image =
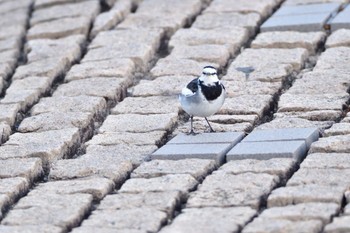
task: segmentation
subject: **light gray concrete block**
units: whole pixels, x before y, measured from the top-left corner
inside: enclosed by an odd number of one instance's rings
[[[339,3],[322,3],[318,4],[299,5],[289,6],[284,6],[277,10],[273,16],[296,15],[312,14],[317,13],[332,13],[338,11],[339,8],[341,4]]]
[[[341,216],[333,219],[333,222],[325,226],[324,231],[326,233],[332,233],[349,232],[350,230],[350,226],[349,224],[350,220],[350,216]]]
[[[337,15],[336,16],[331,22],[331,30],[334,31],[338,29],[345,28],[350,28],[350,6],[346,6],[348,7],[344,9],[344,10]]]
[[[305,140],[308,149],[311,144],[311,143],[318,140],[319,136],[319,132],[317,128],[283,128],[285,129],[281,129],[259,130],[255,130],[242,140],[242,142],[252,142],[275,141],[286,141]]]
[[[231,149],[233,145],[229,143],[224,143],[220,144],[168,144],[164,146],[155,152],[151,155],[151,159],[166,159],[175,160],[193,158],[210,159],[214,160],[219,164],[223,163],[225,159],[225,154]]]
[[[175,137],[168,142],[168,144],[202,144],[221,143],[229,143],[233,145],[237,144],[240,140],[241,141],[244,136],[244,132],[220,132],[216,133],[203,133],[194,135],[180,134]]]
[[[227,153],[226,160],[250,159],[257,159],[262,160],[274,158],[293,158],[299,162],[305,155],[307,150],[306,143],[300,140],[301,141],[282,141],[260,142],[254,142],[240,143]]]

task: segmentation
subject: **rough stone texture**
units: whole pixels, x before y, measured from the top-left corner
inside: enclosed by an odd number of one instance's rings
[[[337,12],[340,6],[340,4],[339,3],[335,3],[331,2],[333,3],[319,3],[303,5],[296,5],[292,6],[288,5],[283,5],[283,7],[279,8],[274,14],[274,16],[293,15],[300,15],[317,13],[326,12],[330,13]]]
[[[217,207],[248,206],[258,209],[260,205],[261,199],[268,195],[279,181],[278,177],[273,175],[265,174],[244,173],[236,175],[220,171],[221,172],[214,172],[213,175],[208,176],[198,188],[195,192],[191,193],[186,206],[191,208],[206,207]],[[244,191],[249,189],[249,192]]]
[[[230,143],[234,145],[241,141],[244,136],[244,133],[240,132],[219,132],[217,133],[206,133],[198,134],[194,135],[180,134],[173,138],[168,142],[166,143],[171,144],[199,144],[226,143]]]
[[[238,96],[245,95],[274,95],[274,94],[279,92],[279,91],[282,87],[282,82],[267,82],[257,81],[243,80],[237,79],[239,80],[225,80],[223,83],[226,89],[226,93],[227,97],[234,98]],[[239,72],[243,74],[245,73],[241,72]]]
[[[186,209],[176,217],[172,223],[164,228],[159,232],[163,233],[190,232],[216,233],[221,232],[226,233],[236,232],[256,215],[256,211],[248,207],[232,207],[230,208],[210,208],[190,209]]]
[[[12,126],[15,122],[17,115],[20,109],[20,105],[17,103],[13,104],[0,104],[0,121],[6,122],[8,125]]]
[[[276,159],[263,160],[259,160],[249,159],[230,161],[220,167],[219,171],[224,171],[225,173],[232,174],[253,173],[265,173],[278,176],[282,178],[287,177],[292,171],[295,165],[295,161],[291,159],[287,158],[274,158]]]
[[[54,39],[61,38],[69,35],[76,34],[80,34],[87,35],[89,28],[90,22],[91,20],[87,17],[75,17],[73,18],[64,18],[51,21],[37,24],[30,28],[28,32],[27,37],[29,39],[47,38]]]
[[[18,226],[11,226],[1,225],[0,227],[0,231],[3,233],[46,233],[62,233],[64,232],[62,228],[56,226],[50,225],[40,225],[36,226],[32,225]]]
[[[166,131],[151,131],[153,132],[141,133],[133,133],[123,132],[122,134],[118,132],[115,133],[111,132],[107,132],[94,135],[92,139],[86,142],[85,145],[99,145],[106,146],[122,144],[135,145],[140,145],[138,146],[147,145],[160,145],[166,135]]]
[[[29,188],[29,184],[28,180],[22,177],[14,177],[12,178],[6,178],[0,179],[0,192],[1,196],[2,196],[6,195],[5,202],[1,207],[0,205],[0,209],[3,209],[4,205],[6,206],[6,205],[11,203],[15,201],[16,199],[17,198],[23,195],[27,192]]]
[[[120,230],[118,229],[124,229],[126,233],[133,229],[142,230],[142,232],[157,232],[162,225],[167,221],[167,216],[164,212],[157,210],[149,208],[141,207],[142,208],[128,209],[114,210],[110,210],[94,211],[90,217],[82,223],[82,227],[104,227],[113,228],[115,232]]]
[[[27,159],[11,159],[1,160],[0,165],[0,178],[3,179],[3,178],[18,177],[18,176],[26,178],[29,181],[33,181],[38,178],[43,174],[42,164],[40,159],[38,158],[29,158]]]
[[[172,128],[175,123],[178,114],[170,113],[168,114],[153,114],[147,115],[133,114],[129,114],[109,115],[106,119],[103,124],[99,129],[99,133],[112,132],[124,132],[139,133],[143,133],[155,131],[168,130]]]
[[[308,184],[327,185],[344,187],[348,187],[350,185],[350,181],[346,178],[350,175],[350,169],[331,169],[333,168],[325,169],[312,169],[302,168],[304,169],[300,169],[287,181],[287,186],[308,185]]]
[[[343,73],[347,74],[349,73],[349,69],[348,65],[350,60],[350,48],[348,47],[333,47],[335,48],[330,48],[325,50],[318,59],[316,65],[313,70],[316,71],[335,70],[339,73]]]
[[[35,193],[37,192],[42,194],[43,196],[49,193],[64,194],[71,194],[82,193],[91,194],[95,200],[100,200],[106,196],[110,192],[111,192],[114,187],[114,183],[110,180],[105,178],[90,178],[88,179],[78,179],[66,181],[53,181],[41,184],[40,184],[30,193]]]
[[[158,114],[175,113],[179,113],[180,109],[180,105],[178,99],[172,96],[170,97],[154,96],[156,97],[151,97],[132,97],[126,98],[120,103],[116,105],[117,106],[110,110],[112,114]]]
[[[0,103],[5,104],[13,104],[18,103],[20,107],[20,110],[25,111],[31,106],[39,100],[40,94],[39,90],[38,90],[32,89],[34,90],[21,90],[21,92],[7,92],[5,96],[0,102]]]
[[[297,95],[287,94],[283,94],[280,98],[279,103],[279,107],[278,112],[285,112],[302,111],[325,110],[342,110],[346,102],[349,98],[348,94],[339,95],[329,94],[318,95],[302,94]]]
[[[228,122],[219,122],[217,123],[208,118],[210,124],[215,131],[216,132],[244,132],[248,133],[249,132],[253,129],[253,124],[249,122],[232,123],[232,124]],[[193,128],[196,133],[200,132],[201,133],[210,133],[210,130],[206,121],[202,118],[194,118],[193,124]],[[190,131],[190,122],[188,121],[183,125],[178,127],[173,134],[175,135],[180,133],[184,134],[182,133],[188,134]],[[230,115],[225,115],[228,116],[232,116]]]
[[[119,191],[119,192],[124,193],[134,193],[151,192],[174,191],[180,191],[182,195],[186,195],[190,191],[191,191],[196,187],[198,183],[191,175],[187,174],[171,174],[163,176],[149,179],[141,178],[130,179],[125,182]]]
[[[81,226],[77,228],[73,228],[72,233],[92,233],[96,232],[103,233],[115,233],[116,231],[116,229],[111,227],[97,226]],[[118,229],[118,233],[147,233],[147,231],[146,230],[136,229]]]
[[[257,27],[261,20],[261,16],[255,12],[245,14],[241,14],[234,12],[227,12],[225,13],[213,14],[209,13],[198,16],[192,27],[200,29],[226,28],[231,29],[238,26],[240,27],[244,27],[248,30],[251,35],[255,33]]]
[[[6,91],[6,93],[19,92],[17,91],[29,90],[38,89],[41,94],[45,93],[49,91],[51,86],[51,78],[47,77],[27,77],[24,79],[18,80],[14,80]]]
[[[295,186],[291,186],[283,187],[273,190],[269,196],[267,202],[269,208],[277,206],[284,206],[297,204],[302,203],[318,202],[327,203],[332,202],[341,205],[343,200],[343,194],[345,189],[342,187],[335,187],[337,186],[332,187],[319,185],[307,184],[309,185]]]
[[[341,153],[348,153],[350,148],[349,142],[350,138],[350,135],[339,135],[337,136],[332,136],[324,138],[320,138],[320,140],[312,144],[309,153],[317,153],[315,152],[328,153],[334,152]]]
[[[350,154],[348,153],[312,153],[307,156],[305,160],[301,163],[301,168],[309,168],[326,169],[330,168],[339,169],[350,169]]]
[[[221,115],[217,114],[210,117],[210,121],[213,122],[221,124],[230,124],[245,123],[249,123],[253,125],[253,124],[257,123],[258,119],[258,116],[254,114],[242,115]]]
[[[68,154],[80,140],[78,129],[74,128],[70,128],[68,129],[58,130],[41,132],[35,133],[16,133],[10,136],[10,138],[0,149],[0,153],[2,158],[17,158],[40,157],[42,160],[44,166],[47,166],[54,161],[62,158]]]
[[[298,221],[293,221],[282,219],[276,219],[272,220],[268,218],[263,218],[257,217],[259,218],[256,218],[244,228],[242,232],[245,233],[251,233],[274,232],[283,232],[283,231],[291,233],[301,233],[299,232],[317,233],[321,231],[323,226],[322,222],[318,220]]]
[[[175,209],[180,203],[180,192],[176,191],[171,191],[167,192],[149,192],[133,194],[134,193],[120,193],[111,195],[107,195],[101,202],[97,209],[98,210],[111,210],[128,209],[145,208],[150,208],[165,212],[167,213],[168,217],[172,216]]]
[[[271,220],[276,219],[284,219],[294,221],[317,220],[321,220],[323,224],[329,223],[331,221],[331,217],[335,215],[339,212],[339,205],[334,203],[302,203],[300,204],[292,205],[281,207],[275,207],[269,208],[263,211],[259,217],[262,218],[267,218]]]
[[[280,118],[291,118],[289,117],[297,118],[301,118],[312,121],[338,121],[344,113],[340,110],[316,110],[314,111],[308,111],[306,112],[300,111],[292,112],[294,111],[288,112],[282,112],[274,113],[274,115],[275,119]]]
[[[131,171],[132,169],[132,164],[125,159],[124,161],[118,156],[114,157],[112,153],[110,156],[101,154],[99,155],[89,154],[89,153],[73,160],[59,160],[53,164],[49,176],[49,180],[63,180],[79,178],[90,177],[105,177],[113,180],[117,185],[124,181]]]
[[[343,46],[349,47],[350,45],[350,30],[348,29],[339,29],[331,34],[327,39],[326,44],[325,43],[326,48],[338,47]]]
[[[291,158],[299,162],[305,155],[307,151],[307,146],[304,141],[298,140],[300,141],[277,141],[255,142],[250,142],[240,143],[227,153],[226,159],[229,160],[252,159],[264,160],[268,159],[277,158]]]
[[[288,0],[284,2],[284,5],[303,5],[319,3],[324,3],[335,2],[344,3],[348,0]]]
[[[43,225],[47,224],[60,227],[66,230],[79,224],[80,222],[90,209],[92,202],[92,196],[89,194],[71,194],[67,195],[63,194],[45,194],[43,199],[43,193],[30,195],[30,194],[20,200],[10,212],[6,216],[2,221],[2,224],[7,225]]]
[[[183,160],[174,161],[168,160],[155,160],[148,162],[143,163],[131,173],[131,178],[150,178],[162,176],[170,174],[189,174],[199,181],[204,179],[206,175],[212,172],[216,167],[215,162],[211,160],[195,159],[187,159]]]
[[[8,123],[4,122],[0,122],[0,144],[1,144],[8,140],[9,137],[12,131],[11,130],[10,124],[9,126]]]
[[[130,59],[124,58],[118,58],[116,59],[86,62],[74,65],[69,71],[66,76],[65,79],[66,82],[69,82],[73,80],[84,79],[88,78],[101,77],[105,78],[110,77],[120,77],[131,78],[131,76],[135,70],[135,66],[134,62]]]
[[[343,135],[350,134],[350,123],[348,122],[343,122],[345,123],[339,122],[341,123],[336,123],[332,125],[332,127],[326,130],[325,131],[324,136],[327,137],[332,136]]]
[[[350,230],[349,222],[350,220],[350,216],[342,216],[338,217],[335,217],[333,220],[333,222],[325,226],[324,231],[326,233],[334,233],[345,232],[349,232]]]
[[[195,76],[181,75],[178,75],[174,76],[165,76],[159,77],[151,81],[152,80],[141,80],[139,84],[135,86],[130,88],[130,93],[131,91],[132,96],[136,97],[159,96],[173,96],[174,99],[176,99],[175,95],[178,95],[186,84],[195,78],[197,78]]]
[[[78,96],[74,97],[52,97],[42,98],[31,110],[31,115],[36,115],[44,113],[53,112],[88,112],[92,113],[97,116],[103,113],[107,107],[106,102],[103,97],[83,96]]]
[[[305,33],[293,31],[286,31],[284,32],[276,31],[274,32],[260,33],[252,43],[250,48],[303,48],[307,49],[310,54],[315,53],[319,45],[325,40],[326,36],[324,32],[309,32]]]

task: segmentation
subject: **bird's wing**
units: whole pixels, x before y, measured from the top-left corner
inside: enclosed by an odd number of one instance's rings
[[[187,85],[187,86],[182,89],[182,93],[181,94],[186,96],[193,95],[198,91],[198,78],[193,79],[191,82],[190,81]]]

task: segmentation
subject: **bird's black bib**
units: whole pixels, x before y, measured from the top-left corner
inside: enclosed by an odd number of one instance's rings
[[[207,85],[203,84],[203,81],[199,80],[199,84],[201,88],[201,90],[203,94],[208,101],[211,101],[216,99],[222,94],[222,90],[224,87],[219,82],[215,82],[214,85],[210,86],[205,86]]]

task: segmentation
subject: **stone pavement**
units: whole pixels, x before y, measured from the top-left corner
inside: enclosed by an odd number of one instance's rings
[[[0,155],[0,232],[60,232],[107,232],[221,232],[267,233],[272,232],[350,232],[350,115],[349,111],[350,65],[350,3],[346,0],[186,0],[0,0]],[[203,119],[195,118],[194,126],[199,135],[187,136],[189,128],[188,116],[180,109],[177,96],[185,84],[197,76],[205,64],[217,67],[227,90],[227,98],[220,112],[208,119],[217,133],[206,133],[207,127]]]

